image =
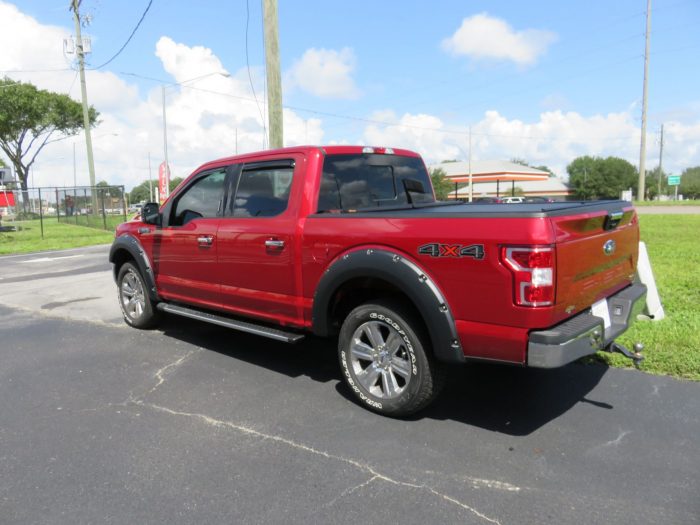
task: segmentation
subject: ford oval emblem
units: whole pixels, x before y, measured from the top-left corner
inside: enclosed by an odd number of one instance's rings
[[[610,255],[614,253],[616,248],[616,242],[613,240],[608,240],[603,246],[603,250],[606,255]]]

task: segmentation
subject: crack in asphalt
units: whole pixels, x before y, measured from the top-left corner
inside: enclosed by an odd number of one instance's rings
[[[135,397],[130,393],[127,401],[122,403],[111,403],[95,410],[117,407],[132,406],[137,406],[173,416],[186,417],[198,420],[211,427],[233,430],[243,434],[264,440],[277,443],[317,456],[344,463],[365,472],[371,476],[367,480],[360,484],[345,490],[329,504],[331,504],[376,481],[382,481],[403,488],[426,491],[444,501],[455,505],[485,521],[498,525],[502,525],[499,521],[484,514],[467,504],[453,497],[443,493],[426,484],[410,483],[393,478],[378,471],[373,467],[357,460],[335,455],[330,453],[279,435],[269,434],[238,423],[214,418],[205,414],[181,411],[176,410],[157,404],[146,402],[145,398],[162,386],[170,376],[194,355],[204,351],[200,348],[188,352],[174,361],[162,367],[155,372],[154,377],[157,381],[153,387],[140,397]]]
[[[196,350],[192,350],[186,353],[186,354],[175,361],[163,367],[156,371],[155,378],[159,381],[142,397],[146,398],[145,397],[152,393],[165,382],[165,378],[164,374],[169,370],[178,368],[180,366],[188,359],[192,356],[202,351],[202,348]]]
[[[425,484],[418,484],[401,481],[379,472],[369,465],[360,462],[356,460],[334,455],[327,452],[284,437],[259,431],[247,426],[230,421],[217,419],[204,414],[180,411],[140,400],[134,403],[139,406],[170,415],[192,418],[214,427],[234,430],[238,432],[265,440],[283,444],[295,449],[331,460],[338,461],[350,465],[371,475],[370,479],[360,485],[366,485],[373,481],[380,480],[401,487],[427,491],[443,500],[458,506],[463,509],[488,522],[501,525],[499,521],[480,512],[476,509],[459,500],[441,492]],[[352,492],[360,488],[358,485]]]

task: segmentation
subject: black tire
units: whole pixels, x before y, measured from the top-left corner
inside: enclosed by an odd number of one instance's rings
[[[159,312],[155,309],[147,291],[147,286],[137,267],[131,261],[123,264],[119,270],[117,280],[118,302],[126,323],[134,328],[145,329],[154,327],[157,323],[159,319]]]
[[[436,361],[429,348],[429,338],[424,333],[423,326],[410,311],[395,302],[377,301],[359,306],[350,312],[344,321],[340,332],[338,352],[343,379],[362,406],[380,414],[393,417],[403,417],[414,413],[426,407],[436,398],[444,384],[445,376],[444,365]]]

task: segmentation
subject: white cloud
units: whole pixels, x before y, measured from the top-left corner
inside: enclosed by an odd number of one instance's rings
[[[366,127],[363,137],[366,144],[372,146],[398,147],[413,150],[421,154],[428,159],[452,159],[459,156],[459,148],[455,143],[452,136],[440,131],[444,126],[443,122],[437,117],[424,114],[413,115],[405,114],[399,118],[391,111],[374,112],[370,119],[379,121],[396,123],[396,125],[385,126],[378,124],[371,124]]]
[[[162,36],[154,45],[155,54],[174,81],[185,85],[166,87],[168,151],[173,176],[185,176],[206,161],[234,154],[263,149],[265,102],[262,96],[262,67],[255,67],[251,70],[258,97],[258,105],[253,99],[246,69],[237,71],[226,77],[218,73],[227,73],[213,50],[200,46],[191,47]],[[88,100],[100,113],[100,124],[92,131],[96,179],[124,185],[129,189],[149,177],[149,152],[152,174],[157,177],[157,168],[163,157],[162,98],[161,85],[156,85],[143,97],[136,86],[108,71],[87,71]],[[10,78],[32,83],[43,89],[69,94],[80,101],[79,85],[74,71],[35,72],[39,70],[69,69],[72,63],[62,55],[62,39],[71,35],[71,28],[42,25],[13,6],[0,0],[0,19],[4,28],[0,33],[0,76],[4,70]],[[77,184],[88,184],[88,178],[84,136],[80,135],[48,145],[40,154],[34,169],[34,185],[60,186],[73,184],[73,143],[76,151]],[[285,110],[285,144],[320,143],[323,136],[320,119],[305,119],[289,110]],[[156,77],[168,77],[164,74],[151,73]]]
[[[290,87],[297,86],[301,89],[316,96],[326,98],[356,99],[360,94],[351,75],[355,69],[356,61],[353,51],[349,48],[344,48],[339,51],[334,50],[310,48],[304,53],[301,59],[295,62],[285,76],[286,84]]]
[[[509,118],[496,111],[487,111],[481,120],[472,125],[472,158],[485,160],[521,158],[533,164],[547,164],[557,175],[567,178],[566,165],[580,155],[617,156],[626,159],[636,166],[639,159],[640,130],[631,112],[625,112],[586,116],[573,112],[552,111],[542,113],[534,123]],[[468,130],[462,127],[446,126],[439,118],[429,115],[404,115],[399,119],[390,111],[373,114],[373,119],[393,123],[389,125],[371,124],[365,127],[364,139],[368,145],[405,147],[420,152],[429,164],[456,157],[465,161],[468,154]],[[665,128],[664,168],[668,172],[679,173],[688,166],[700,165],[700,123],[690,124],[667,122]],[[658,150],[648,149],[647,166],[654,167],[658,162]],[[653,144],[653,134],[649,133],[646,144]]]
[[[452,36],[443,40],[442,45],[443,49],[456,56],[463,55],[476,60],[500,60],[511,61],[521,66],[533,65],[537,60],[557,38],[555,33],[543,30],[531,29],[516,31],[504,20],[483,13],[464,18],[460,27]]]

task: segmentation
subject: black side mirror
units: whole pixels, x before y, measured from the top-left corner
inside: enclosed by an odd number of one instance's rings
[[[159,211],[159,207],[158,203],[149,202],[143,205],[141,212],[141,216],[142,220],[145,224],[160,225],[161,221],[161,216]]]

